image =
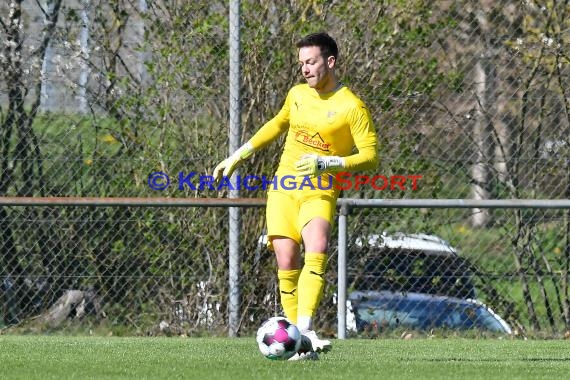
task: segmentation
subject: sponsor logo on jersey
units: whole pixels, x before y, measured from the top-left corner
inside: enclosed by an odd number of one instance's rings
[[[320,150],[328,153],[331,144],[325,142],[318,132],[311,136],[306,130],[300,130],[295,133],[295,141],[296,141],[304,145],[312,147]]]

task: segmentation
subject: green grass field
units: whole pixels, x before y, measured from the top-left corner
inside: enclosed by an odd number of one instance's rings
[[[25,336],[3,335],[0,339],[0,378],[5,379],[256,379],[473,379],[567,379],[570,372],[570,343],[562,340],[415,339],[407,340],[391,339],[334,341],[333,350],[315,362],[274,362],[261,356],[253,338],[144,338],[45,336]]]

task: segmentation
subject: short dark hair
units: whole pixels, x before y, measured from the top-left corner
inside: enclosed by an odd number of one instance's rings
[[[301,39],[296,43],[296,47],[299,48],[313,46],[317,46],[321,49],[321,54],[326,58],[333,56],[336,61],[338,54],[338,49],[336,41],[328,34],[323,32],[314,33],[307,35]]]

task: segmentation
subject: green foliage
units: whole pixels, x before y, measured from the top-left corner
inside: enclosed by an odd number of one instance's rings
[[[479,2],[375,1],[341,2],[316,0],[284,2],[241,1],[241,43],[242,142],[278,111],[290,86],[301,81],[294,42],[306,33],[326,30],[338,40],[341,52],[337,68],[342,81],[363,98],[371,110],[379,139],[380,166],[370,174],[395,175],[422,174],[417,190],[376,191],[370,188],[346,191],[342,196],[360,198],[470,198],[471,167],[479,150],[471,134],[478,106],[472,70],[481,60],[496,67],[496,94],[508,94],[507,99],[494,99],[480,114],[490,115],[495,133],[501,121],[509,121],[505,180],[495,168],[488,189],[497,198],[522,197],[557,198],[567,196],[568,179],[564,164],[568,152],[567,71],[568,19],[562,3],[549,1],[541,8],[506,2],[483,4]],[[94,2],[91,10],[88,99],[90,114],[60,112],[36,113],[28,108],[33,99],[26,99],[26,117],[8,126],[12,103],[0,98],[0,143],[2,168],[15,165],[13,174],[0,173],[7,186],[7,196],[30,190],[34,195],[61,196],[219,197],[225,192],[177,190],[177,172],[207,174],[228,152],[228,122],[229,20],[226,0],[166,2],[147,2],[148,10],[142,13],[127,2]],[[227,210],[201,209],[168,209],[51,208],[7,210],[0,239],[2,276],[26,268],[25,276],[50,278],[54,298],[61,290],[76,287],[98,289],[115,328],[130,323],[142,332],[151,330],[158,317],[171,318],[173,301],[187,302],[188,319],[180,329],[194,333],[225,328],[227,312],[222,305],[214,320],[205,320],[197,304],[225,305],[227,296]],[[533,212],[494,212],[494,223],[487,229],[469,228],[469,211],[449,210],[444,216],[431,209],[358,210],[351,217],[351,231],[377,232],[381,231],[434,233],[453,242],[483,275],[525,277],[515,272],[516,254],[521,254],[532,297],[539,300],[543,293],[557,305],[565,300],[557,292],[565,277],[567,241],[560,226],[568,222],[561,214],[551,221]],[[243,210],[242,244],[243,331],[254,331],[257,321],[278,311],[273,256],[260,251],[256,240],[264,230],[263,209]],[[518,321],[529,324],[521,283],[503,277],[496,283],[481,283],[481,297]],[[85,57],[75,44],[84,24],[77,8],[64,7],[52,45],[63,57]],[[241,169],[246,172],[270,175],[275,170],[282,140],[255,154]],[[149,190],[146,177],[156,170],[172,175],[172,187],[160,193]],[[33,55],[32,37],[23,40],[23,72],[36,73],[39,66]],[[514,311],[493,292],[502,287],[513,295]],[[0,94],[11,94],[5,81],[14,66],[3,65]],[[40,94],[27,78],[17,83],[23,94]],[[27,189],[25,164],[33,161],[33,189]],[[544,303],[537,306],[541,327],[548,324]],[[72,64],[60,73],[67,80],[76,81]],[[336,306],[326,301],[324,315],[334,316]],[[36,140],[38,150],[24,158],[32,149],[17,150]],[[551,268],[545,285],[538,284],[548,262]],[[335,278],[329,278],[328,301],[333,298]],[[32,134],[24,131],[27,120],[32,121]],[[557,319],[556,330],[568,328]],[[25,29],[30,37],[42,31]],[[264,197],[262,190],[246,196]],[[544,148],[549,139],[555,148]],[[491,167],[496,156],[487,158]]]

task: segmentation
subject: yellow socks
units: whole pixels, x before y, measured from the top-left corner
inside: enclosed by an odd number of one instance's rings
[[[287,318],[295,324],[297,323],[298,297],[298,281],[301,273],[301,269],[294,270],[278,270],[278,275],[280,296],[281,304]]]
[[[311,321],[320,303],[323,294],[325,283],[325,274],[328,255],[324,253],[317,253],[307,252],[305,255],[305,260],[303,268],[299,277],[298,286],[299,293],[298,298],[298,311],[297,313],[299,322],[303,322],[303,326],[297,325],[302,332],[311,328]]]

